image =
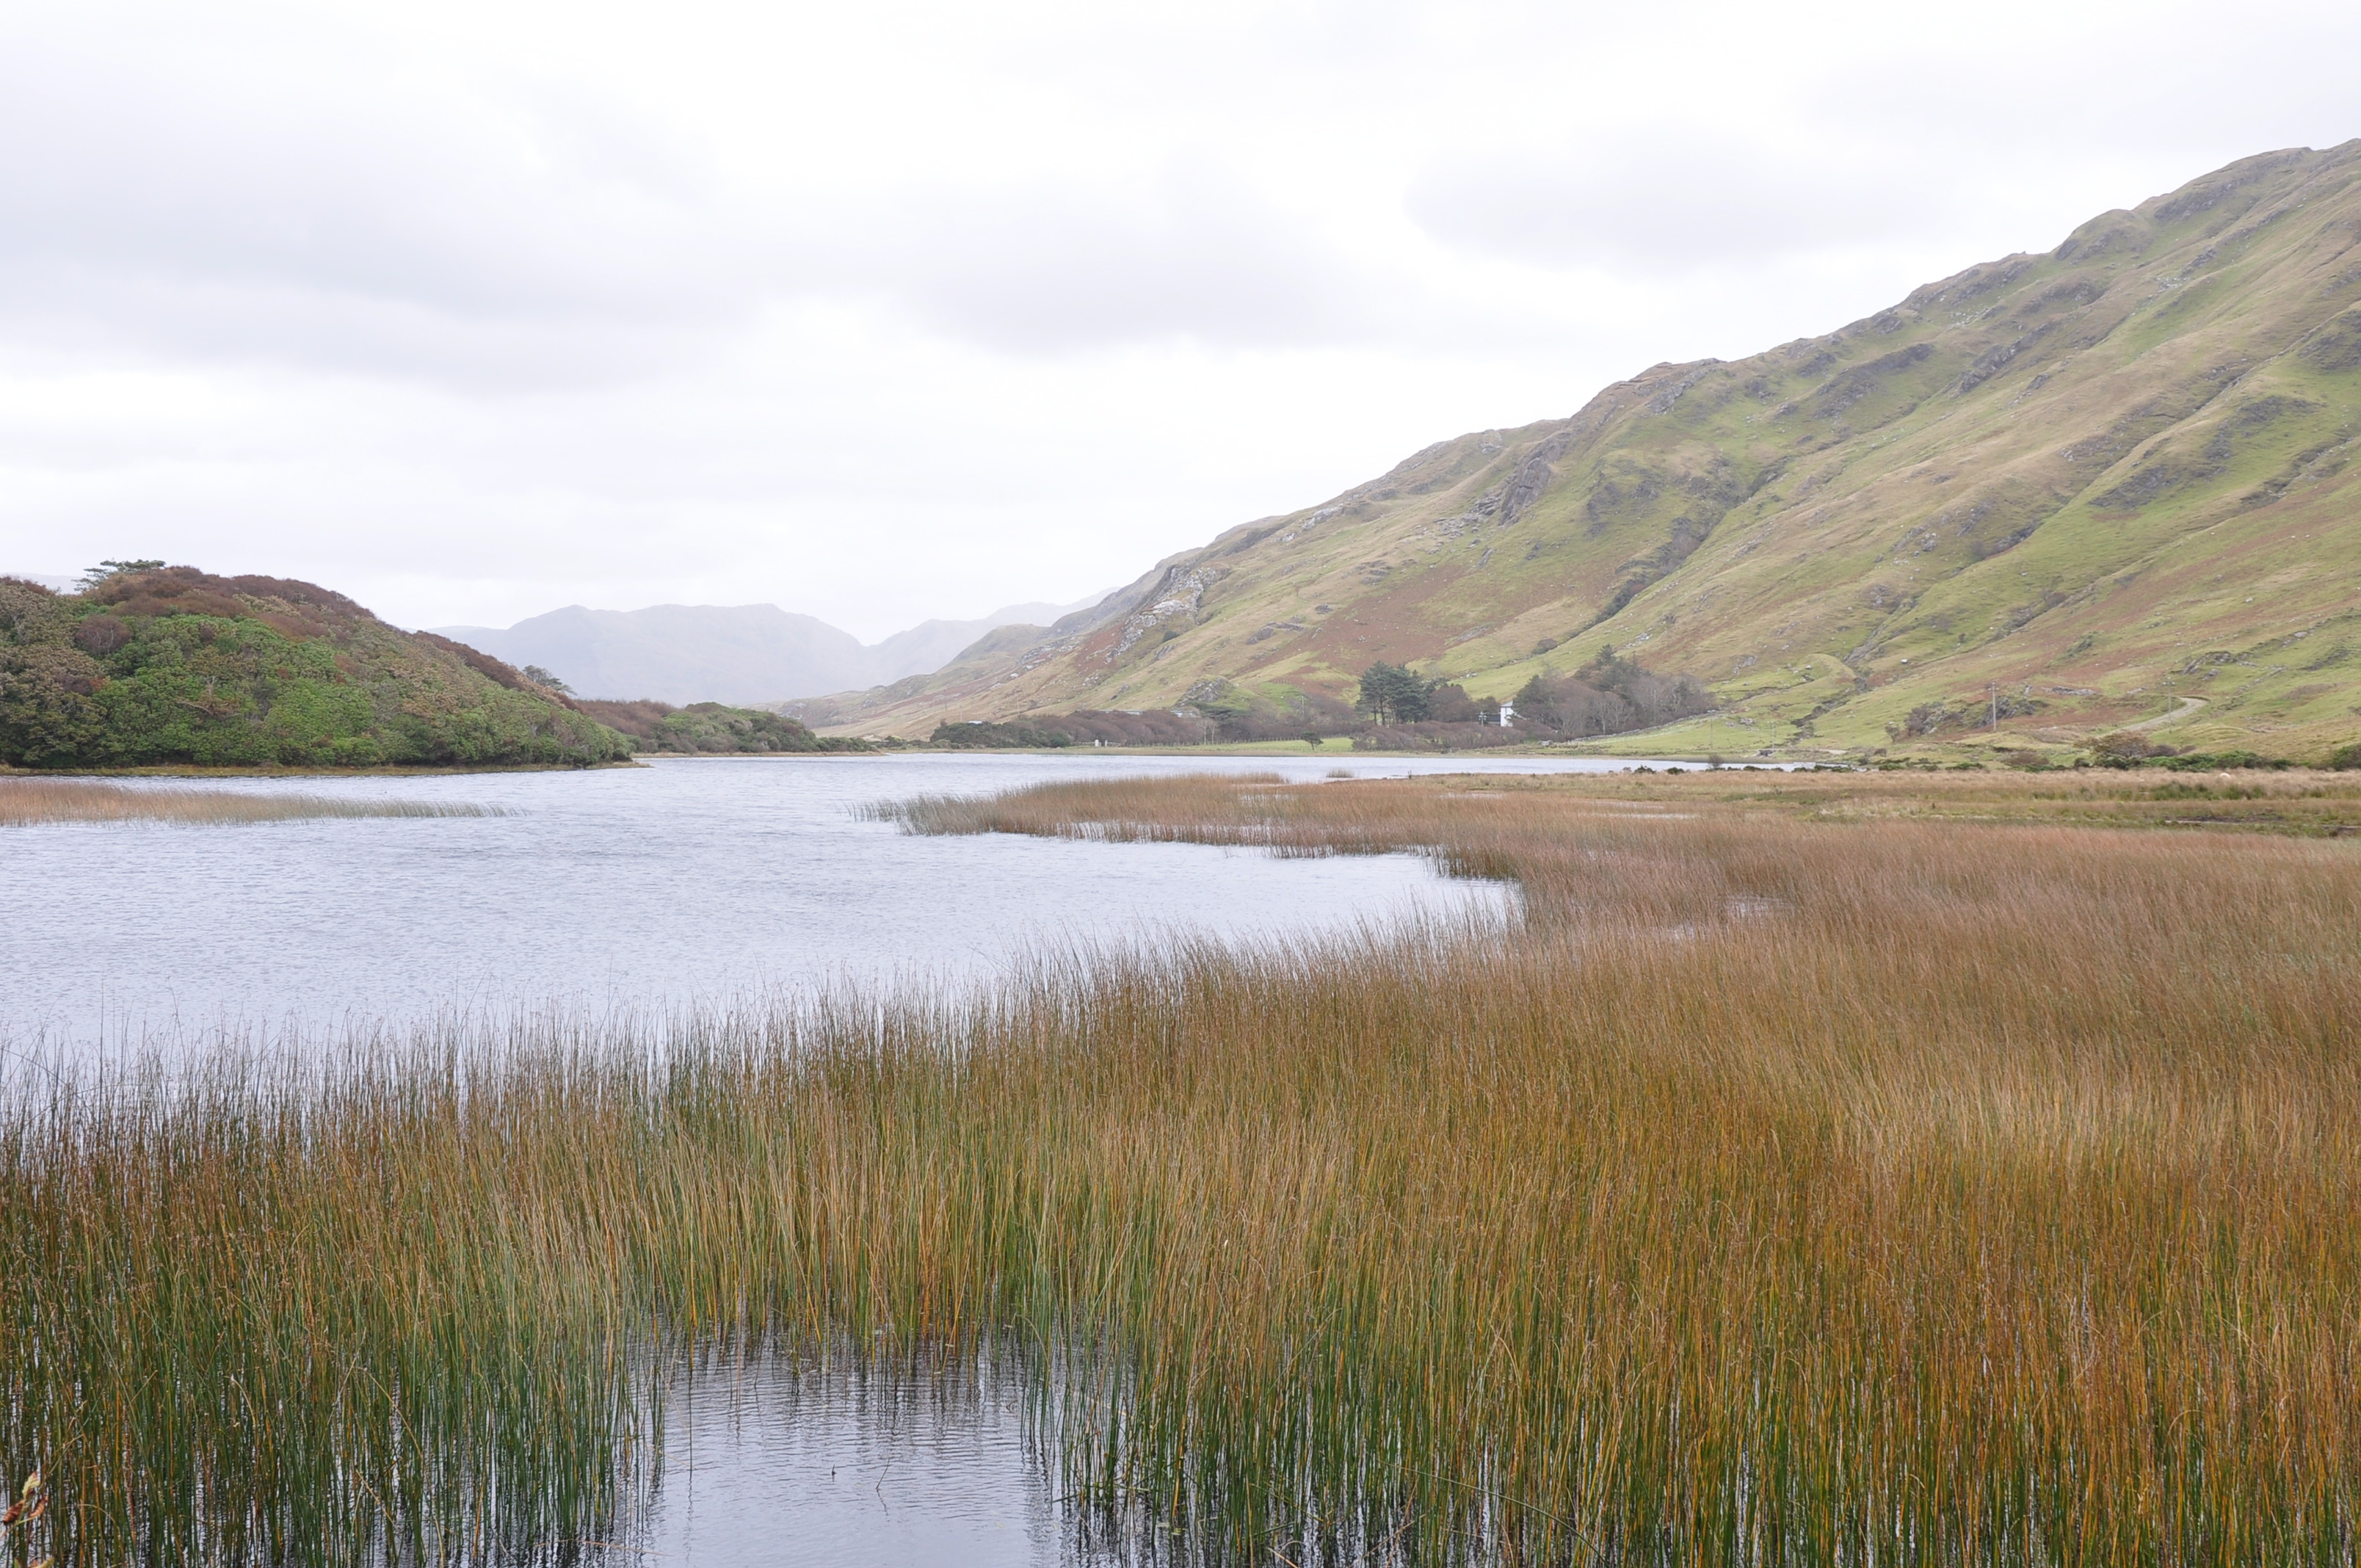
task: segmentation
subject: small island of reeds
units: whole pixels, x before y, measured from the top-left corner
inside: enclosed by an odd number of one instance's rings
[[[1207,945],[1040,962],[984,994],[762,1005],[630,1025],[464,1025],[297,1065],[225,1056],[192,1070],[98,1076],[12,1065],[0,1126],[0,1350],[10,1381],[0,1432],[10,1480],[39,1467],[45,1513],[6,1545],[61,1563],[586,1559],[628,1509],[652,1377],[676,1354],[859,1343],[881,1356],[1004,1345],[1040,1378],[1071,1494],[1170,1561],[1705,1563],[2350,1563],[2361,1496],[2361,779],[2295,773],[2156,784],[2135,776],[1709,773],[1283,784],[1273,778],[1114,780],[889,807],[910,830],[1194,839],[1307,855],[1412,850],[1521,890],[1519,920],[1243,951]]]
[[[501,816],[501,808],[466,804],[341,798],[304,793],[236,791],[191,786],[132,785],[98,779],[0,776],[0,827],[67,822],[159,822],[189,825],[219,825],[309,818],[423,817]]]

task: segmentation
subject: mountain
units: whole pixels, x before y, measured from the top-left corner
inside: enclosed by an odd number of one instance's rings
[[[1069,607],[1029,604],[1008,607],[977,621],[926,621],[869,646],[824,621],[767,605],[728,607],[665,605],[631,611],[604,611],[572,606],[501,629],[456,626],[434,631],[512,664],[545,668],[582,696],[621,700],[651,698],[677,703],[760,703],[889,682],[941,666],[983,634],[1014,621],[1053,619]]]
[[[973,643],[994,630],[1015,624],[1045,625],[1082,606],[1035,602],[1005,607],[981,620],[930,620],[885,638],[867,650],[873,660],[872,681],[880,685],[938,670],[957,658]],[[780,693],[781,696],[808,695]]]
[[[1656,669],[1698,674],[1720,701],[1719,733],[1771,755],[1920,743],[1997,722],[1999,741],[2064,744],[2126,725],[2166,720],[2183,744],[2303,756],[2353,737],[2361,693],[2361,467],[2351,463],[2361,398],[2361,141],[2250,157],[2158,198],[2090,220],[2052,250],[1974,265],[1848,327],[1739,360],[1664,364],[1603,389],[1573,416],[1443,440],[1322,504],[1240,526],[1156,566],[1104,603],[1037,631],[1004,628],[935,674],[789,707],[812,721],[863,733],[925,734],[944,718],[997,719],[1083,708],[1290,708],[1345,693],[1372,661],[1405,663],[1495,698],[1613,648]]]
[[[814,618],[761,604],[732,607],[663,605],[627,612],[570,607],[523,620],[508,629],[440,627],[435,632],[519,666],[534,665],[552,672],[580,696],[613,699],[653,698],[676,704],[710,700],[741,705],[873,680],[866,650],[850,634]]]
[[[342,595],[306,583],[260,576],[224,577],[183,566],[117,573],[80,594],[63,595],[29,580],[0,578],[0,762],[38,768],[161,764],[324,766],[587,763],[623,759],[632,749],[629,739],[583,715],[573,702],[479,652],[430,634],[400,631]]]

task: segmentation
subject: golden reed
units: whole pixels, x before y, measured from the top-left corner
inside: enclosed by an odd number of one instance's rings
[[[0,776],[0,826],[72,822],[146,821],[187,824],[227,824],[313,817],[429,817],[503,815],[500,809],[470,805],[347,799],[289,793],[254,793],[190,786],[134,785],[93,779]]]
[[[305,1070],[220,1060],[192,1076],[70,1082],[19,1071],[0,1132],[0,1312],[10,1475],[40,1465],[52,1500],[38,1544],[66,1562],[530,1555],[616,1527],[654,1347],[729,1342],[1020,1344],[1056,1387],[1069,1481],[1110,1517],[1182,1527],[1168,1552],[1214,1561],[2187,1563],[2352,1560],[2361,1455],[2361,842],[1931,817],[1949,784],[1716,776],[1635,781],[1124,781],[896,807],[907,827],[1264,844],[1295,854],[1412,850],[1521,889],[1520,920],[1236,951],[1184,943],[1150,956],[1043,960],[986,995],[717,1011],[657,1031],[558,1021],[467,1030]],[[2038,818],[2036,781],[1977,785]]]

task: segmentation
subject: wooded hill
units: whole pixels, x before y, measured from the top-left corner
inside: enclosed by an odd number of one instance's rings
[[[1311,508],[1243,526],[1159,565],[1104,605],[1044,629],[1002,628],[939,674],[785,709],[848,731],[925,735],[943,719],[1012,719],[1078,709],[1290,710],[1312,696],[1345,697],[1372,662],[1400,663],[1491,700],[1575,671],[1605,647],[1711,685],[1724,750],[1795,756],[1971,740],[2013,747],[2071,746],[2136,723],[2188,747],[2311,758],[2361,734],[2361,470],[2350,463],[2361,391],[2361,142],[2251,157],[2138,207],[2094,217],[2056,247],[1971,267],[1850,326],[1737,361],[1662,365],[1602,390],[1573,416],[1435,443],[1378,477]]]
[[[47,769],[160,765],[346,767],[393,765],[591,764],[628,757],[633,742],[581,713],[569,698],[464,645],[390,626],[343,595],[305,583],[262,576],[222,577],[184,566],[116,573],[77,595],[61,595],[23,580],[0,579],[0,763]]]
[[[642,753],[759,754],[864,750],[861,742],[818,736],[793,718],[719,705],[579,700],[544,671],[524,672],[455,640],[391,627],[341,594],[308,583],[261,576],[218,577],[192,567],[137,564],[69,595],[21,579],[0,577],[0,765],[53,769],[154,766],[300,767],[589,765]]]

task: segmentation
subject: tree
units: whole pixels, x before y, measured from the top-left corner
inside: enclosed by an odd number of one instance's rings
[[[134,560],[105,560],[83,572],[80,580],[80,586],[83,592],[96,587],[115,576],[161,569],[166,563],[159,559],[137,559]]]
[[[1427,718],[1434,722],[1466,723],[1477,721],[1479,715],[1478,706],[1460,685],[1437,682],[1428,688]]]
[[[1690,675],[1653,674],[1635,661],[1617,657],[1610,647],[1603,647],[1572,674],[1556,678],[1536,673],[1515,696],[1517,719],[1579,737],[1649,727],[1708,710],[1713,705],[1709,692]]]
[[[551,690],[566,695],[573,695],[571,686],[547,668],[535,664],[527,664],[519,672],[528,680]]]
[[[1416,723],[1429,717],[1431,685],[1407,668],[1380,662],[1368,666],[1360,678],[1356,709],[1383,724]]]

